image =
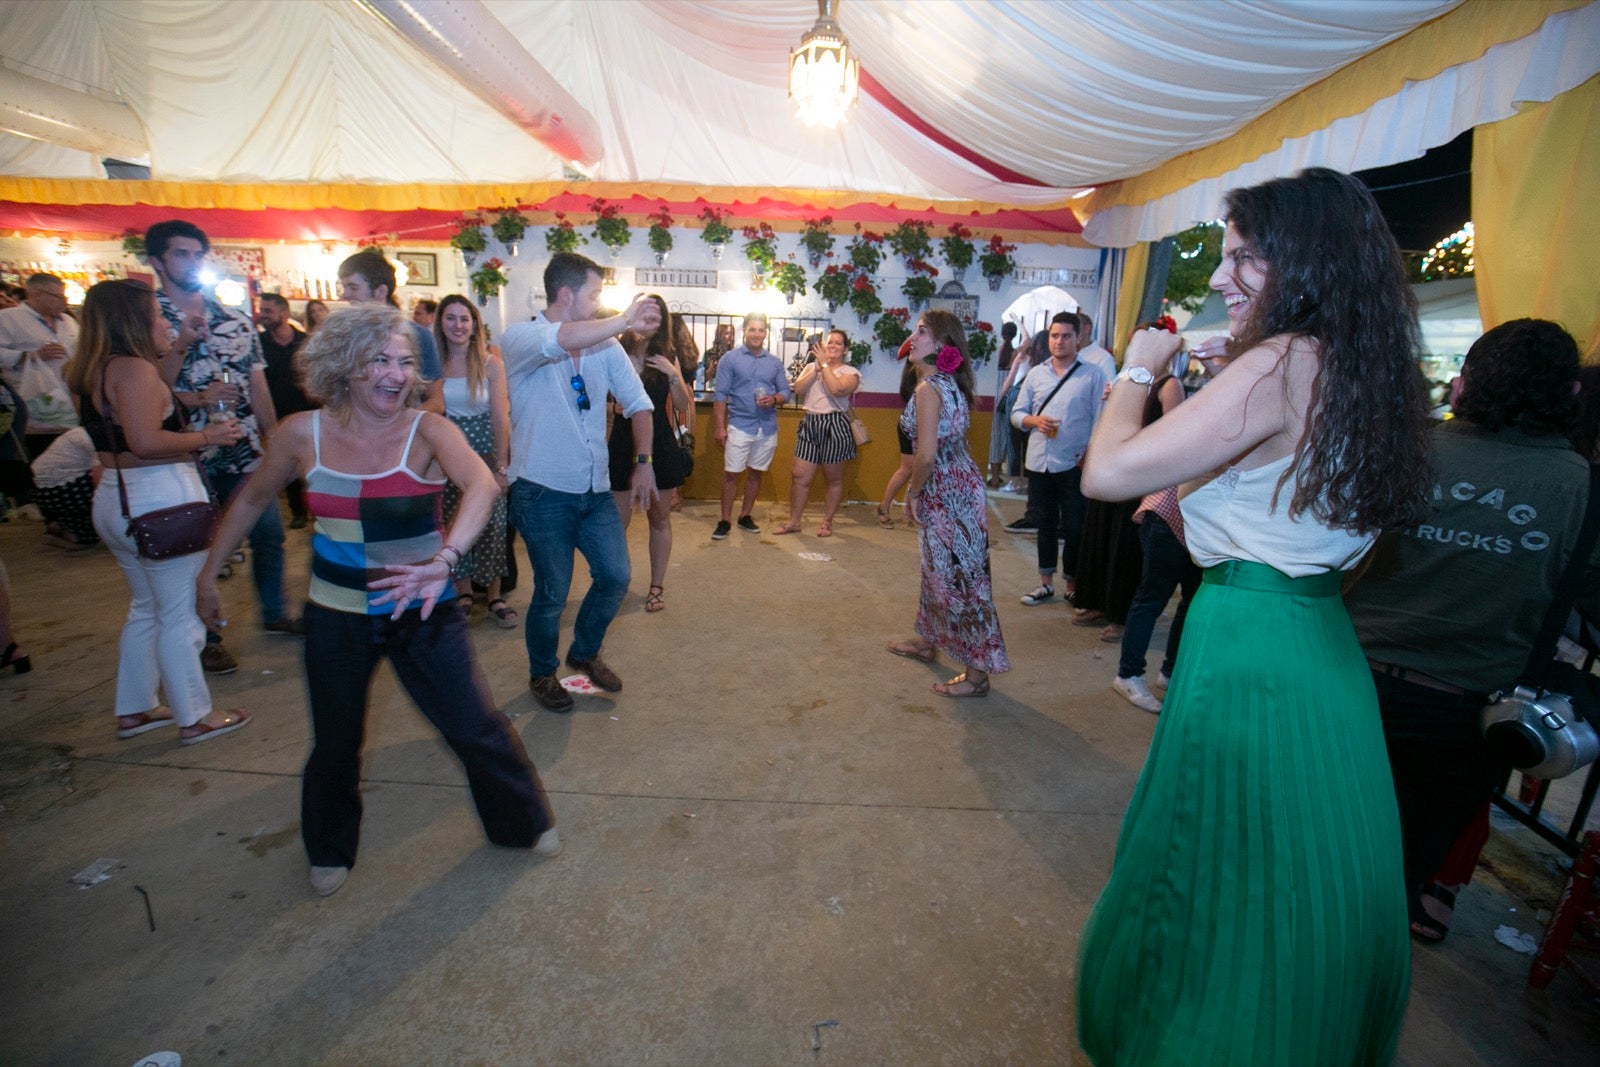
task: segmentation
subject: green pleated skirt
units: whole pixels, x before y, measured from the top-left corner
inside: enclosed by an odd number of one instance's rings
[[[1339,595],[1339,573],[1294,579],[1263,565],[1234,561],[1208,569],[1187,617],[1182,648],[1151,747],[1121,828],[1112,875],[1085,928],[1079,959],[1077,1005],[1079,1040],[1097,1067],[1197,1065],[1364,1067],[1392,1060],[1409,986],[1409,937],[1397,809],[1371,676]]]

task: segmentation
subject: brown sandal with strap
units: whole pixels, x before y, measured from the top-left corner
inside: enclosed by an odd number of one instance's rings
[[[664,610],[664,586],[650,585],[645,601],[645,611],[649,613],[656,613]]]
[[[949,698],[979,698],[987,696],[990,690],[990,683],[987,675],[982,681],[973,682],[964,671],[963,673],[943,683],[935,683],[930,687],[933,692]],[[966,686],[965,691],[958,691],[958,686]]]

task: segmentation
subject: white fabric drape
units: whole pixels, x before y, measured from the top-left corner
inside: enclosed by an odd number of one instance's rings
[[[1520,102],[1549,100],[1600,73],[1600,3],[1551,15],[1536,33],[1489,48],[1479,59],[1450,68],[1431,79],[1407,84],[1399,93],[1380,101],[1362,114],[1341,119],[1310,135],[1285,141],[1278,150],[1219,176],[1142,205],[1121,206],[1097,213],[1085,223],[1084,237],[1096,245],[1121,246],[1158,239],[1219,215],[1222,196],[1230,189],[1254,184],[1313,165],[1355,171],[1416,158],[1432,147],[1444,144],[1469,128],[1510,117]]]
[[[796,121],[787,98],[787,54],[817,17],[815,0],[487,0],[486,10],[597,119],[606,151],[593,176],[606,181],[689,183],[711,187],[808,188],[1040,205],[1060,203],[1080,186],[1140,172],[1182,151],[1217,140],[1304,86],[1452,7],[1459,0],[1274,0],[1073,0],[849,0],[838,16],[865,68],[919,119],[978,154],[1046,184],[1008,184],[930,140],[865,95],[853,117],[837,131],[807,130]],[[149,131],[153,178],[208,181],[507,182],[560,180],[562,163],[493,108],[415,51],[398,33],[348,0],[0,0],[0,56],[37,76],[116,94],[128,102]],[[0,134],[0,170],[10,174],[75,177],[99,175],[98,159]]]

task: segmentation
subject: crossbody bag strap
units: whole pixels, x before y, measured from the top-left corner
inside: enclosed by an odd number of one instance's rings
[[[1046,397],[1037,410],[1028,412],[1029,415],[1038,415],[1042,413],[1048,404],[1073,375],[1082,364],[1081,360],[1075,362]]]
[[[1576,599],[1581,571],[1587,566],[1600,535],[1600,465],[1590,464],[1589,493],[1583,520],[1572,554],[1556,588],[1556,592],[1534,644],[1523,674],[1525,679],[1538,682],[1553,659],[1557,644]]]
[[[111,407],[106,387],[105,373],[102,369],[100,387],[101,402],[101,415],[108,427],[108,442],[112,447],[113,465],[117,473],[118,492],[123,517],[131,522],[132,516],[119,459],[121,448],[117,448],[119,433],[123,447],[127,444],[126,436],[120,430]],[[216,502],[216,493],[196,450],[190,453],[210,501]],[[187,431],[188,421],[186,408],[169,384],[168,389],[173,398],[175,411],[180,423],[180,432]]]

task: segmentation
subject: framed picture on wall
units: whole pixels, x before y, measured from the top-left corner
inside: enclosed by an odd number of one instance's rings
[[[396,261],[406,267],[408,274],[407,286],[433,287],[438,285],[437,266],[437,255],[432,253],[398,252],[395,256]]]

